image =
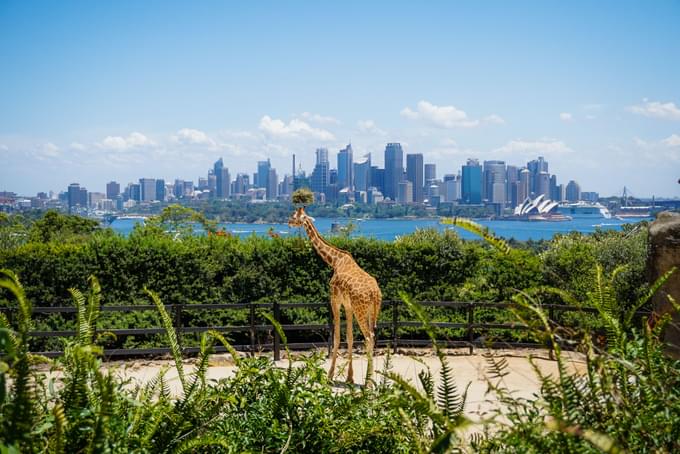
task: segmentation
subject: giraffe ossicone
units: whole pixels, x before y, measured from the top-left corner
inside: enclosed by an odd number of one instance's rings
[[[373,351],[375,343],[375,331],[380,310],[382,295],[376,279],[361,268],[354,260],[349,252],[340,249],[327,242],[320,234],[313,223],[314,219],[305,213],[304,208],[297,208],[289,220],[289,226],[304,228],[315,250],[324,261],[333,268],[334,272],[330,282],[331,307],[333,316],[333,347],[328,375],[329,379],[333,379],[340,341],[340,312],[341,306],[345,310],[349,365],[347,373],[347,381],[352,384],[353,378],[352,358],[353,338],[352,322],[355,317],[365,339],[367,358],[367,380],[373,375]]]

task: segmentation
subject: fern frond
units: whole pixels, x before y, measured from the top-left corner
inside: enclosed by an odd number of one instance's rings
[[[235,365],[240,368],[240,360],[241,362],[240,356],[235,348],[231,344],[222,334],[214,330],[210,330],[206,332],[214,338],[220,342],[227,350],[231,355]]]
[[[632,320],[638,310],[651,299],[651,298],[666,282],[670,277],[677,269],[673,267],[656,280],[648,290],[635,304],[625,315],[624,322],[624,327],[629,328]]]
[[[0,288],[5,288],[11,292],[17,301],[19,308],[19,330],[20,335],[27,335],[31,328],[31,324],[32,306],[29,300],[26,298],[24,289],[19,280],[17,275],[12,271],[8,269],[0,269]]]
[[[57,403],[52,410],[54,421],[54,433],[50,442],[50,451],[56,454],[62,454],[66,453],[66,442],[65,435],[67,428],[67,420],[65,415],[63,406],[59,403]]]
[[[71,295],[73,301],[76,308],[76,326],[77,340],[78,344],[83,345],[83,346],[88,344],[87,340],[89,337],[89,327],[87,323],[87,307],[85,301],[85,297],[80,290],[73,288],[69,288],[68,290]]]
[[[487,228],[466,218],[456,217],[451,218],[440,218],[440,224],[453,225],[461,228],[480,237],[503,254],[507,254],[511,251],[511,247],[503,240],[497,237]]]
[[[183,389],[186,394],[187,386],[183,365],[182,358],[182,353],[173,324],[172,320],[166,310],[158,295],[154,292],[144,287],[144,290],[156,306],[161,316],[161,320],[166,333],[177,372]]]
[[[206,435],[201,437],[188,439],[182,443],[173,450],[173,453],[178,454],[201,451],[199,448],[203,448],[211,446],[215,447],[219,446],[229,451],[231,446],[226,438],[215,435]]]

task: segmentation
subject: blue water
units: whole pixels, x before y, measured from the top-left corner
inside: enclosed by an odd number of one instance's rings
[[[586,217],[560,222],[543,222],[488,220],[476,221],[487,227],[498,236],[508,239],[512,238],[523,241],[530,240],[551,239],[555,234],[576,231],[587,233],[595,232],[598,227],[604,230],[620,230],[623,224],[639,221],[635,220],[625,221],[592,217]],[[391,241],[400,236],[412,233],[417,229],[430,228],[435,228],[441,231],[453,227],[438,224],[436,219],[371,219],[367,220],[351,220],[357,226],[351,237],[370,237],[382,240]],[[298,234],[298,229],[289,228],[286,224],[266,224],[224,223],[219,226],[232,234],[242,237],[254,234],[266,237],[271,229],[282,237]],[[317,218],[315,223],[320,232],[325,235],[331,235],[331,225],[335,223],[345,226],[349,221],[345,218],[338,219],[324,218]],[[126,236],[131,232],[134,226],[139,220],[132,219],[114,220],[110,227],[115,231]],[[476,236],[460,229],[455,228],[463,239],[477,239]]]

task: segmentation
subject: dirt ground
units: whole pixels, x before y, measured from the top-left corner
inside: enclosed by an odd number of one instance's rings
[[[503,380],[505,387],[519,397],[530,398],[539,391],[539,382],[528,359],[531,355],[543,373],[555,374],[557,370],[556,361],[550,360],[547,350],[527,349],[515,349],[511,350],[476,350],[473,355],[468,355],[466,350],[447,350],[447,359],[453,370],[457,386],[462,391],[469,384],[465,413],[474,420],[480,418],[487,412],[497,407],[498,403],[492,394],[487,394],[487,372],[488,362],[484,355],[488,353],[507,359],[509,373]],[[112,369],[122,378],[131,379],[132,383],[143,384],[157,375],[162,368],[168,368],[166,378],[173,393],[180,394],[181,386],[173,362],[168,360],[143,360],[107,362],[105,366]],[[415,349],[402,351],[390,356],[392,370],[408,380],[418,383],[417,374],[427,366],[431,369],[433,377],[438,380],[440,365],[438,360],[429,349]],[[212,355],[207,375],[208,380],[217,380],[233,375],[235,369],[234,364],[229,355]],[[363,355],[354,353],[354,373],[355,383],[363,384],[367,361]],[[584,357],[580,354],[567,352],[564,356],[573,370],[580,372],[585,369]],[[338,361],[339,371],[335,379],[343,382],[347,362],[345,353]],[[384,353],[379,351],[375,358],[375,370],[382,370],[386,357]],[[189,359],[185,361],[185,374],[191,371],[194,360]],[[288,363],[285,358],[276,363],[281,367],[286,367]],[[329,360],[325,361],[325,368],[329,366]]]

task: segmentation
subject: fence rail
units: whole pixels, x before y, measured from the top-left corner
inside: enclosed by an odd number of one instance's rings
[[[273,317],[281,326],[284,332],[297,331],[313,331],[327,333],[327,338],[320,342],[287,342],[290,349],[306,349],[324,346],[330,350],[332,344],[333,324],[329,303],[273,303],[205,304],[176,304],[164,306],[174,320],[174,328],[181,346],[183,335],[199,334],[212,330],[224,333],[247,333],[250,343],[233,345],[237,350],[252,353],[260,351],[272,351],[276,360],[280,359],[281,339],[272,324],[258,323],[257,310],[270,310]],[[507,310],[518,307],[515,303],[440,301],[424,301],[417,303],[422,306],[464,310],[466,314],[465,322],[430,322],[436,328],[461,329],[465,331],[464,339],[437,341],[443,346],[451,348],[468,348],[471,355],[475,347],[505,348],[542,346],[552,349],[552,345],[543,345],[532,342],[498,341],[488,340],[482,335],[492,329],[501,329],[515,331],[525,331],[530,327],[521,323],[486,323],[477,321],[475,314],[480,309],[496,309]],[[432,345],[431,340],[420,338],[404,338],[399,335],[399,328],[417,328],[423,326],[420,321],[401,320],[400,316],[405,305],[399,300],[383,301],[383,313],[391,310],[391,320],[377,323],[378,332],[389,333],[387,337],[379,335],[375,345],[381,347],[390,346],[395,352],[399,347]],[[203,310],[249,310],[248,325],[188,326],[184,323],[186,313]],[[281,311],[294,308],[328,309],[329,319],[327,324],[282,324]],[[104,350],[104,357],[128,357],[162,355],[170,353],[170,348],[113,348]],[[556,323],[558,314],[570,312],[597,313],[597,309],[570,305],[545,304],[540,307],[547,312],[551,323]],[[161,327],[146,328],[119,328],[98,330],[120,336],[133,336],[163,334],[166,330]],[[99,308],[103,312],[124,312],[157,311],[156,305],[110,305]],[[77,334],[75,330],[32,331],[30,336],[39,338],[60,337],[71,337]],[[33,307],[33,314],[67,314],[76,312],[76,307]],[[62,356],[62,350],[31,352],[49,357]],[[271,332],[271,342],[259,342],[258,332]],[[186,354],[196,354],[200,348],[186,346],[181,349]],[[14,308],[0,308],[11,320]],[[641,317],[648,316],[650,312],[638,311],[635,316]],[[217,346],[213,348],[217,352],[227,351],[223,346]],[[363,341],[357,340],[354,344],[363,345]]]

